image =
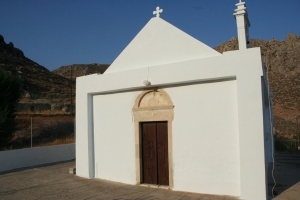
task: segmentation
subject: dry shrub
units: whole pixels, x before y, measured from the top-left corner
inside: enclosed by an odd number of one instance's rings
[[[74,137],[71,137],[67,138],[63,138],[57,139],[54,141],[46,143],[43,143],[37,146],[50,146],[55,145],[66,144],[75,143],[75,139]]]

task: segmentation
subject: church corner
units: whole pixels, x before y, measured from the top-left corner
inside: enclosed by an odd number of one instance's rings
[[[160,18],[164,10],[158,7],[153,11],[154,16],[119,55],[104,75],[98,74],[77,78],[76,95],[76,175],[87,178],[97,178],[136,185],[163,185],[171,190],[220,195],[227,195],[249,200],[267,199],[267,182],[266,176],[268,166],[272,161],[272,122],[272,97],[264,70],[259,48],[247,48],[250,24],[245,3],[239,2],[234,14],[237,24],[239,44],[240,50],[227,52],[221,54]],[[182,51],[173,51],[178,45]],[[146,39],[154,42],[145,42]]]

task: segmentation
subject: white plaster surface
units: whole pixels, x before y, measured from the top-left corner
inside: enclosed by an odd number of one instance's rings
[[[28,148],[15,150],[3,151],[0,152],[0,172],[12,170],[20,168],[30,167],[32,166],[45,164],[57,162],[70,160],[75,159],[75,143],[71,144],[57,145],[52,146],[40,147]]]
[[[134,92],[125,92],[112,94],[98,95],[94,96],[94,123],[95,169],[95,177],[99,178],[131,184],[136,184],[135,153],[134,122],[133,120],[132,109],[135,100],[140,91],[136,91]]]
[[[204,188],[196,188],[191,184],[182,184],[175,181],[184,178],[184,172],[187,176],[192,177],[192,170],[179,173],[183,166],[174,166],[175,171],[174,178],[174,189],[196,191],[201,193],[206,192],[210,193],[235,195],[240,194],[241,199],[266,199],[265,158],[265,141],[264,134],[262,92],[261,79],[263,74],[260,51],[259,47],[240,51],[225,52],[222,56],[218,56],[159,65],[98,75],[93,75],[77,78],[76,97],[76,161],[77,175],[89,178],[95,177],[93,146],[94,142],[94,127],[99,133],[101,128],[94,124],[99,123],[98,119],[105,118],[107,113],[92,114],[98,109],[104,109],[94,103],[92,95],[102,95],[111,92],[118,93],[126,91],[141,90],[150,88],[143,85],[143,80],[148,76],[152,87],[164,88],[172,93],[170,96],[175,105],[173,128],[178,130],[180,125],[176,121],[180,115],[185,115],[187,111],[196,118],[195,112],[192,108],[193,104],[182,95],[182,100],[178,101],[178,97],[174,96],[179,87],[174,92],[170,90],[174,85],[195,83],[212,84],[206,81],[213,81],[221,85],[213,89],[218,92],[204,93],[206,96],[198,97],[200,101],[210,101],[218,109],[222,106],[221,117],[223,112],[228,114],[227,105],[223,105],[220,99],[220,105],[216,104],[207,95],[214,94],[218,98],[225,98],[226,102],[233,100],[233,91],[236,90],[236,109],[229,105],[233,112],[237,112],[238,130],[238,137],[236,137],[234,131],[235,117],[229,114],[228,118],[233,120],[227,125],[219,124],[227,131],[228,137],[232,139],[232,147],[221,153],[216,146],[216,151],[212,151],[209,160],[206,156],[200,155],[196,163],[192,164],[189,158],[191,168],[204,159],[215,167],[215,173],[222,174],[216,166],[219,164],[227,170],[231,165],[234,169],[239,169],[239,180],[235,180],[238,176],[229,170],[228,174],[224,174],[224,179],[232,174],[233,179],[223,181],[226,192],[224,188],[214,187],[219,184],[215,180],[205,188],[200,182],[196,183]],[[123,107],[122,114],[116,113],[122,117],[123,122],[109,121],[114,125],[112,134],[116,133],[116,127],[122,127],[120,131],[124,130],[134,133],[132,124],[126,121],[132,119],[129,114],[123,114]],[[133,107],[134,95],[125,96],[117,103],[119,107],[128,106],[127,111]],[[187,148],[179,145],[174,138],[174,155],[180,162],[183,154],[179,148]],[[232,160],[228,158],[232,151],[238,147],[239,159]],[[177,111],[176,101],[182,104],[187,100],[186,111]],[[129,176],[123,174],[121,182],[125,180],[131,182],[134,178],[134,174],[130,169]],[[133,156],[127,156],[128,163],[118,163],[127,167],[134,166]],[[191,85],[185,89],[190,90],[191,98],[196,94],[202,95]],[[205,127],[216,135],[220,134],[217,127]],[[204,173],[200,167],[194,170],[201,172],[205,179],[209,180],[209,173]],[[134,147],[125,146],[129,153],[134,151]],[[199,124],[194,122],[190,130],[195,130]],[[111,155],[116,156],[112,147],[107,156]],[[222,81],[229,78],[237,80],[233,82]],[[211,138],[205,137],[207,141],[214,141],[215,135]],[[228,147],[229,142],[225,139],[223,147]],[[223,153],[224,158],[213,159]],[[126,139],[128,143],[134,144],[134,140]],[[231,95],[225,96],[223,89]],[[106,106],[112,106],[107,99]],[[207,151],[212,149],[206,143]],[[113,137],[109,136],[106,140],[111,141]],[[120,173],[112,170],[109,174]],[[119,169],[119,167],[111,166],[111,169]],[[207,123],[202,126],[211,126],[211,123]],[[219,180],[215,175],[210,177]],[[220,118],[216,117],[216,121],[220,122]],[[200,136],[196,135],[196,139],[200,140]],[[109,179],[115,179],[115,177],[105,177]],[[196,174],[194,176],[199,178],[201,176]],[[97,121],[92,118],[97,116]],[[238,161],[240,166],[235,166]],[[107,171],[109,166],[104,166]],[[238,138],[238,144],[234,143]],[[108,151],[108,145],[106,145],[106,151]],[[232,155],[235,159],[237,154]],[[202,117],[200,112],[198,118]],[[217,144],[221,145],[218,139]],[[209,165],[205,164],[204,169]],[[230,160],[221,160],[226,158]],[[105,130],[109,129],[108,125]]]
[[[168,88],[164,89],[170,96],[174,104],[173,139],[174,186],[174,190],[177,190],[210,194],[215,194],[240,196],[240,164],[238,126],[237,95],[236,80],[230,81],[207,83]]]
[[[173,125],[173,151],[174,173],[174,190],[197,192],[211,194],[222,194],[240,196],[239,183],[239,145],[237,115],[237,105],[236,84],[235,80],[227,81],[189,85],[167,88],[163,88],[169,95],[175,106],[174,110],[175,114]],[[136,183],[135,170],[135,151],[134,125],[132,113],[132,109],[135,99],[143,91],[132,91],[119,93],[96,95],[93,98],[94,109],[93,110],[94,119],[95,177],[115,181],[132,184]]]
[[[109,73],[131,69],[142,68],[144,67],[189,60],[222,55],[210,47],[192,37],[159,17],[153,17],[128,45],[104,73]]]
[[[235,9],[234,15],[236,19],[237,27],[238,38],[239,46],[239,50],[245,49],[250,47],[250,43],[247,42],[251,41],[249,39],[249,33],[250,21],[249,21],[245,2],[240,2],[236,4],[237,9]]]

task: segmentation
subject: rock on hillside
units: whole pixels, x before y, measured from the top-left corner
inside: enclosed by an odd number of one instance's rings
[[[49,70],[33,61],[25,57],[23,52],[19,49],[15,48],[12,42],[6,44],[4,40],[3,36],[0,35],[0,68],[10,72],[15,75],[20,77],[22,79],[24,94],[20,102],[24,103],[28,102],[28,103],[47,102],[52,106],[52,104],[64,104],[71,101],[66,97],[70,94],[70,87],[71,82],[70,80],[58,75],[51,72]]]
[[[300,36],[293,34],[288,34],[285,41],[280,41],[273,38],[269,41],[254,39],[250,41],[250,47],[260,47],[263,60],[265,64],[267,75],[269,82],[271,91],[274,95],[273,101],[275,133],[284,136],[291,138],[295,136],[297,129],[296,115],[299,117],[300,111]],[[221,44],[214,49],[220,52],[229,51],[238,49],[238,42],[237,38],[233,38],[229,41]]]
[[[99,64],[95,63],[93,64],[75,64],[71,65],[63,66],[53,71],[52,72],[58,75],[62,76],[66,78],[71,79],[71,76],[74,81],[76,77],[92,74],[97,73],[103,74],[109,66],[108,64]]]

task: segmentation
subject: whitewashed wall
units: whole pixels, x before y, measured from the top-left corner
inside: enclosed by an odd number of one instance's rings
[[[238,124],[238,146],[233,142],[231,147],[228,151],[219,153],[224,153],[224,158],[212,159],[211,160],[206,157],[200,157],[199,164],[201,159],[206,160],[216,166],[219,164],[227,169],[231,167],[236,167],[229,155],[238,147],[239,159],[235,162],[239,162],[239,189],[235,189],[235,175],[227,183],[233,196],[239,192],[241,199],[265,199],[267,182],[265,176],[266,157],[265,153],[266,147],[264,135],[263,114],[261,76],[263,77],[261,57],[261,53],[259,48],[254,48],[238,51],[224,52],[222,56],[211,57],[175,63],[164,64],[100,75],[96,74],[78,78],[76,82],[76,143],[76,171],[78,176],[89,178],[94,178],[96,173],[94,158],[94,144],[98,145],[94,140],[94,132],[101,130],[101,127],[97,125],[100,120],[105,120],[107,113],[103,111],[108,110],[113,108],[94,108],[101,100],[94,95],[103,95],[109,93],[120,93],[126,91],[149,89],[143,85],[143,81],[148,78],[152,86],[163,88],[168,85],[166,91],[172,94],[170,96],[175,105],[174,123],[180,120],[176,118],[180,109],[176,107],[177,95],[173,93],[171,88],[179,84],[193,84],[201,82],[210,85],[209,81],[221,82],[221,80],[236,79],[236,97]],[[232,97],[225,94],[232,94],[234,88],[229,86],[222,89],[215,88],[218,92],[214,95],[222,99],[228,97],[228,101],[233,101]],[[120,107],[130,106],[127,110],[132,109],[135,95],[129,93],[123,95],[133,98],[128,100],[121,99],[117,102]],[[180,180],[180,169],[175,163],[174,168],[177,174],[174,174],[174,189],[181,190],[185,190],[186,185],[176,185],[175,180]],[[130,130],[134,135],[133,124],[129,129],[126,124],[126,129],[113,121],[108,121],[113,125],[114,135],[118,126],[120,132]],[[226,115],[223,120],[230,117],[233,121],[228,125],[220,123],[227,130],[233,130],[234,124],[233,115]],[[215,181],[205,188],[202,188],[209,193],[213,192],[219,189],[214,187],[219,184]],[[122,120],[129,117],[124,121],[132,119],[132,115],[122,113],[126,110],[120,109],[120,112],[115,113],[115,117],[122,115]],[[132,157],[127,157],[126,168],[134,165]],[[174,150],[181,152],[179,143],[174,139]],[[123,174],[124,182],[131,183],[135,177],[129,179],[127,175]],[[236,141],[235,134],[231,131],[229,137]],[[218,133],[218,127],[212,127],[211,132]],[[175,124],[172,133],[179,134]],[[218,144],[227,147],[229,144],[218,141]],[[102,110],[102,114],[96,115],[96,109]],[[196,190],[193,184],[189,185],[192,190]],[[218,104],[212,104],[213,109],[217,108]],[[133,152],[133,146],[132,149],[124,148],[126,150]],[[221,181],[217,176],[210,177]],[[185,171],[189,177],[192,172]],[[209,177],[203,172],[203,176],[208,179]],[[195,115],[195,111],[191,110],[191,115]],[[180,115],[187,115],[184,110]],[[215,102],[207,98],[204,102],[208,101]],[[209,142],[215,138],[207,138]],[[206,106],[205,112],[210,112]],[[99,149],[95,153],[100,151],[102,147],[98,147]],[[109,102],[106,107],[112,106]],[[227,191],[221,191],[227,194],[230,193]],[[121,161],[118,165],[124,165]],[[111,175],[112,179],[117,177]],[[216,119],[220,122],[220,117]],[[181,163],[180,158],[176,158]],[[98,167],[98,177],[100,172]],[[213,149],[206,146],[209,150]],[[110,148],[111,152],[115,149]],[[223,111],[227,113],[228,109]],[[109,126],[104,128],[108,130]],[[132,173],[131,169],[128,173]]]
[[[0,172],[2,172],[22,168],[45,164],[71,160],[75,158],[75,143],[71,144],[57,145],[52,146],[42,147],[38,147],[22,149],[5,151],[0,152]]]
[[[197,84],[193,85],[169,88],[165,89],[172,99],[174,106],[173,137],[173,153],[174,175],[174,190],[204,193],[211,194],[223,194],[240,196],[239,177],[240,170],[238,126],[237,107],[237,97],[236,80],[220,82]]]
[[[236,80],[219,82],[198,84],[167,88],[163,89],[170,95],[174,105],[173,138],[174,187],[173,190],[178,190],[214,194],[240,195],[239,180],[239,148],[237,116],[237,109]],[[136,184],[134,123],[131,109],[137,96],[142,92],[140,91],[127,92],[94,96],[93,102],[94,106],[94,117],[95,177],[104,179],[132,184]],[[214,187],[210,187],[213,183]]]
[[[131,184],[136,184],[135,152],[134,124],[132,112],[132,108],[134,104],[135,99],[140,92],[134,91],[136,92],[127,92],[94,96],[94,144],[95,148],[94,152],[95,158],[94,165],[95,163],[95,177],[104,179]]]

